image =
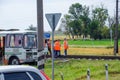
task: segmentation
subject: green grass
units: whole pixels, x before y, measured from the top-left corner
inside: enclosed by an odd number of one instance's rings
[[[114,41],[111,42],[111,40],[83,40],[79,39],[81,40],[68,40],[69,45],[75,47],[75,46],[78,47],[106,47],[110,48],[114,46]],[[63,44],[63,41],[61,39],[61,44]],[[118,45],[120,45],[120,41],[119,39]]]
[[[64,80],[86,80],[86,78],[87,70],[90,69],[90,75],[91,79],[89,80],[106,80],[105,71],[105,64],[108,64],[109,76],[109,80],[120,80],[120,61],[118,60],[94,60],[78,59],[71,59],[65,60],[65,59],[60,60],[56,59],[55,61],[54,68],[54,77],[55,79],[53,80],[62,80],[60,74],[63,74],[64,78]],[[111,45],[111,40],[68,40],[69,45],[75,47],[112,47],[114,46],[114,42],[113,40]],[[48,59],[45,65],[45,71],[47,75],[51,78],[52,78],[52,64],[51,59]],[[63,42],[64,41],[61,41],[61,45]],[[120,42],[119,40],[119,44],[120,46]]]
[[[105,73],[105,64],[108,64],[109,76],[109,80],[120,80],[119,75],[120,77],[120,61],[118,60],[94,60],[78,59],[68,59],[67,61],[63,60],[55,60],[54,73],[55,76],[54,77],[55,79],[53,80],[62,80],[60,74],[63,74],[64,76],[64,80],[86,80],[87,69],[90,69],[90,75],[91,79],[89,80],[106,80]],[[69,46],[78,47],[76,48],[81,47],[112,47],[114,46],[114,42],[113,40],[111,44],[111,40],[68,40]],[[48,59],[45,65],[45,71],[50,78],[52,78],[52,63],[50,59]],[[61,45],[63,42],[64,41],[61,41]],[[119,44],[120,46],[120,42],[119,40]]]
[[[112,40],[112,42],[109,40],[68,40],[68,42],[69,46],[74,47],[78,47],[76,48],[83,47],[105,47],[112,48],[114,46],[114,42]],[[63,44],[63,41],[61,41],[61,44]],[[120,43],[119,44],[120,46]]]
[[[109,40],[70,40],[69,43],[71,45],[111,45],[111,41]],[[112,43],[113,45],[113,42]]]
[[[86,80],[87,69],[89,68],[90,69],[91,79],[92,80],[105,80],[105,64],[108,64],[109,76],[109,80],[120,80],[119,78],[120,74],[120,61],[118,60],[91,60],[81,59],[83,60],[77,59],[70,59],[66,60],[55,60],[54,65],[55,65],[54,68],[54,76],[55,74],[54,78],[56,78],[53,80],[61,80],[61,78],[60,74],[62,73],[64,76],[64,80]],[[52,63],[50,59],[48,60],[47,61],[45,65],[45,71],[50,78],[52,75],[52,66],[51,62]]]

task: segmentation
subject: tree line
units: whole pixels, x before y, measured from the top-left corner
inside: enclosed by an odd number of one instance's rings
[[[72,4],[69,8],[68,14],[65,14],[61,21],[63,26],[64,26],[64,34],[67,35],[73,39],[76,37],[78,38],[82,36],[83,38],[83,39],[88,37],[89,35],[90,37],[90,38],[95,40],[98,39],[109,39],[110,37],[110,32],[113,38],[114,34],[115,20],[115,16],[111,17],[109,16],[108,11],[105,7],[104,9],[104,5],[102,5],[99,7],[94,8],[90,10],[90,8],[89,7],[85,5],[81,5],[80,3],[74,3],[76,4]],[[118,31],[120,31],[120,24],[119,26]],[[106,26],[106,21],[109,24],[107,25]],[[118,34],[119,36],[120,38],[120,33]]]

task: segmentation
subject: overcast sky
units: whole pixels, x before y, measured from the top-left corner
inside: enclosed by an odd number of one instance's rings
[[[15,28],[23,30],[27,28],[32,24],[35,26],[37,26],[37,19],[36,14],[37,16],[36,1],[38,0],[0,0],[0,29],[8,29]],[[83,5],[86,5],[92,7],[93,4],[93,8],[101,5],[101,4],[105,5],[103,6],[108,9],[110,15],[113,16],[115,11],[115,1],[117,0],[43,0],[44,10],[44,15],[47,13],[62,13],[62,15],[63,15],[67,13],[69,8],[71,5],[71,4],[75,3],[79,3]],[[51,31],[51,29],[45,17],[44,18],[44,31]],[[57,29],[59,26],[58,24]]]

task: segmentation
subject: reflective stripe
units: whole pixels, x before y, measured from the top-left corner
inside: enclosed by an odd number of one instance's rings
[[[40,65],[44,64],[44,59],[43,59],[39,61],[38,62],[39,66]]]
[[[44,53],[45,52],[42,51],[38,52],[38,64],[37,62],[38,66],[39,71],[40,70],[44,69]]]
[[[39,64],[38,69],[45,71],[44,70],[44,64],[40,65]]]

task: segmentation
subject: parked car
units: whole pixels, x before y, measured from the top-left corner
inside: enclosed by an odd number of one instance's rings
[[[39,70],[36,68],[31,66],[21,65],[10,65],[6,66],[0,66],[0,80],[50,80],[50,79],[44,72]]]

